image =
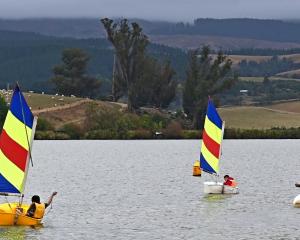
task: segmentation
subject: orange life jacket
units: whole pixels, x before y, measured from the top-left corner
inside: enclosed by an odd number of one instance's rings
[[[45,211],[45,204],[41,204],[35,203],[35,207],[36,207],[34,214],[34,216],[32,217],[39,219],[43,218]]]
[[[236,187],[237,185],[237,183],[234,179],[230,181],[232,182],[231,185],[232,187]]]

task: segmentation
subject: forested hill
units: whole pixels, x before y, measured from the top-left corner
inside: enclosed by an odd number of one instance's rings
[[[61,63],[61,54],[64,49],[69,48],[80,48],[87,52],[90,57],[90,61],[88,65],[88,73],[92,75],[106,80],[103,84],[102,91],[108,90],[112,73],[113,55],[113,51],[111,45],[104,39],[77,39],[49,37],[33,33],[5,31],[0,31],[0,88],[4,88],[7,83],[12,83],[19,81],[23,88],[28,89],[43,90],[47,91],[51,88],[47,82],[52,75],[52,70],[53,66]],[[180,78],[184,76],[186,63],[186,54],[181,50],[154,44],[151,44],[148,49],[149,53],[161,60],[170,59],[172,64],[177,73],[177,77]]]
[[[277,20],[245,19],[202,19],[200,18],[195,20],[193,24],[181,23],[174,23],[158,21],[149,21],[138,19],[130,19],[133,21],[137,21],[144,29],[145,33],[152,35],[192,35],[215,36],[226,37],[243,38],[263,40],[285,42],[295,42],[300,43],[300,23]],[[46,35],[62,37],[88,38],[103,37],[104,33],[102,26],[99,19],[33,19],[11,20],[2,20],[0,22],[0,30],[6,30],[32,32],[40,33]]]
[[[152,31],[152,34],[179,34],[200,35],[221,36],[225,37],[246,38],[264,40],[287,42],[300,42],[300,24],[293,22],[289,22],[278,20],[245,19],[204,19],[200,18],[195,20],[193,24],[188,24],[180,23],[174,24],[171,28],[167,27],[160,27]]]

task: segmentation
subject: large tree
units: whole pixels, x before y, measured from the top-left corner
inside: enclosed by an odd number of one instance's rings
[[[142,106],[149,105],[159,107],[167,107],[173,99],[175,95],[177,83],[173,78],[175,73],[169,62],[164,63],[153,58],[146,54],[146,48],[149,42],[147,36],[143,34],[142,29],[137,23],[132,23],[131,26],[125,18],[118,23],[115,23],[112,19],[105,18],[101,20],[107,33],[108,40],[110,41],[115,49],[114,68],[112,87],[112,94],[115,101],[122,96],[126,94],[128,101],[128,110],[133,111]]]
[[[89,59],[88,55],[82,50],[77,48],[71,48],[69,49],[65,49],[62,53],[62,64],[58,65],[53,68],[54,77],[50,79],[55,85],[57,91],[62,94],[68,95],[85,96],[92,97],[96,95],[100,87],[100,81],[93,77],[87,75],[87,71],[86,70]]]
[[[145,55],[145,51],[149,41],[147,37],[143,32],[141,27],[137,23],[133,23],[129,24],[127,19],[123,19],[118,23],[114,23],[114,21],[104,17],[101,21],[107,33],[107,39],[111,42],[115,49],[116,59],[122,79],[126,83],[128,103],[128,110],[133,111],[138,107],[134,101],[134,94],[135,96],[134,87],[137,80],[137,66],[140,61],[142,61]]]
[[[176,94],[177,83],[174,79],[175,72],[171,66],[169,61],[164,63],[156,60],[154,58],[148,57],[145,61],[144,67],[140,67],[138,82],[136,86],[137,97],[137,102],[141,105],[149,105],[154,106],[158,108],[164,108],[168,107],[171,102],[174,98]]]
[[[208,98],[208,96],[213,96],[231,87],[237,79],[237,75],[231,70],[232,62],[221,51],[215,56],[211,56],[209,47],[205,46],[200,50],[194,50],[189,53],[189,65],[187,71],[187,77],[184,85],[183,100],[183,107],[189,118],[193,120],[193,127],[199,129],[203,127],[203,121]]]

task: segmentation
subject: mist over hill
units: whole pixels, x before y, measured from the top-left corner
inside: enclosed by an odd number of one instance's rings
[[[272,48],[276,49],[291,48],[300,48],[300,21],[295,20],[291,21],[275,20],[249,19],[206,19],[200,18],[191,23],[174,23],[163,21],[151,21],[139,19],[130,19],[130,21],[136,21],[143,27],[144,31],[150,38],[152,42],[167,45],[172,47],[189,48],[195,48],[207,44],[211,45],[214,49],[263,48]],[[105,38],[105,33],[100,20],[95,18],[85,19],[53,19],[41,18],[43,19],[0,20],[0,30],[6,30],[38,33],[49,36],[62,37],[66,37],[82,39],[95,38]]]

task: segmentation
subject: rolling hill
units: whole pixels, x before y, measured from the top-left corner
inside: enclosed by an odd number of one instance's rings
[[[136,21],[141,25],[146,33],[154,43],[162,44],[174,47],[187,48],[196,48],[204,44],[209,44],[214,48],[218,49],[261,48],[271,48],[275,49],[290,48],[299,48],[300,42],[300,23],[277,20],[255,19],[197,19],[192,23],[175,23],[160,21],[148,21],[140,19],[130,19],[130,21]],[[45,35],[59,37],[67,37],[84,39],[105,37],[105,33],[99,19],[49,19],[45,18],[41,19],[0,20],[0,30],[6,30],[39,33]]]
[[[52,70],[53,66],[61,63],[61,54],[64,49],[69,48],[80,48],[87,52],[90,57],[88,68],[88,73],[96,77],[103,79],[102,89],[103,93],[110,91],[110,79],[112,74],[113,54],[113,50],[109,43],[104,39],[83,39],[61,38],[45,36],[34,33],[5,31],[0,31],[0,88],[6,88],[6,83],[13,83],[17,81],[21,84],[24,89],[50,91],[51,85],[47,82],[52,75]],[[187,55],[182,50],[154,44],[150,44],[148,50],[151,55],[162,61],[169,59],[172,65],[176,70],[178,79],[183,78],[187,61]]]
[[[274,127],[300,127],[300,101],[287,101],[259,107],[251,106],[223,107],[219,108],[219,112],[221,116],[226,122],[226,128],[255,129],[268,129]],[[24,95],[34,114],[49,121],[57,129],[58,129],[65,124],[72,123],[82,125],[86,117],[86,110],[89,106],[90,103],[96,103],[99,108],[108,107],[120,110],[126,106],[126,104],[120,104],[103,101],[98,101],[87,99],[57,95],[50,95],[46,94],[25,92]],[[147,109],[145,107],[145,111],[153,112],[151,108]],[[11,93],[3,96],[8,96],[7,102]]]
[[[271,105],[264,107],[256,107],[252,106],[242,107],[236,107],[220,108],[219,111],[221,116],[226,122],[226,127],[229,128],[252,129],[269,129],[275,127],[284,127],[288,128],[293,127],[300,127],[300,116],[299,107],[300,102],[290,102],[292,103],[287,103]]]
[[[253,48],[258,49],[281,49],[298,48],[300,47],[300,43],[290,42],[282,42],[263,40],[246,38],[230,37],[219,36],[209,35],[193,35],[177,34],[175,35],[150,35],[151,41],[158,44],[161,44],[172,47],[176,47],[186,49],[195,49],[201,47],[205,45],[209,45],[212,49],[217,50],[221,49],[224,50],[235,50],[248,48],[249,49]]]
[[[288,128],[293,127],[300,127],[300,101],[292,101],[290,102],[284,102],[260,107],[252,106],[224,107],[219,108],[219,112],[221,116],[226,122],[226,128],[245,129],[269,129],[275,127],[284,127]],[[99,108],[106,107],[113,107],[111,108],[121,109],[120,105],[110,102],[96,101],[85,99],[42,94],[32,93],[25,93],[25,98],[27,99],[29,106],[33,109],[33,113],[44,119],[46,119],[54,125],[57,129],[67,123],[83,124],[87,114],[85,112],[91,102],[96,103]],[[151,112],[151,109],[146,110]]]

